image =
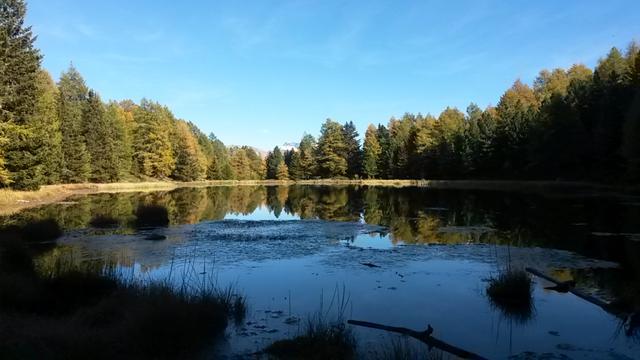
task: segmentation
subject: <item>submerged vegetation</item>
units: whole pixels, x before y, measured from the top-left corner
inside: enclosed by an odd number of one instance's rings
[[[60,256],[55,261],[34,263],[31,250],[20,234],[33,234],[28,231],[16,231],[3,234],[0,244],[0,342],[0,359],[48,359],[179,358],[194,355],[205,348],[210,348],[224,332],[229,320],[242,321],[246,310],[245,300],[230,288],[221,290],[205,282],[197,289],[185,287],[175,288],[167,282],[143,282],[124,278],[115,267],[103,261],[78,263]]]

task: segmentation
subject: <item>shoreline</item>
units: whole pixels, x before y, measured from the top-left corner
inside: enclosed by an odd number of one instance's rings
[[[73,196],[103,193],[138,192],[168,191],[183,187],[234,186],[266,186],[315,185],[321,186],[342,185],[376,186],[387,187],[420,187],[438,189],[482,190],[529,192],[540,192],[585,191],[614,196],[635,196],[638,192],[638,187],[625,187],[585,182],[559,181],[514,180],[381,180],[320,179],[314,180],[214,180],[187,182],[161,181],[147,182],[93,183],[45,185],[36,191],[20,191],[8,189],[0,189],[0,216],[10,215],[26,209],[63,201]]]

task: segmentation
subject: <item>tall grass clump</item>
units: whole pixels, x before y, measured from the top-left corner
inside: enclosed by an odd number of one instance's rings
[[[424,344],[416,342],[405,336],[395,336],[387,343],[381,345],[381,350],[370,357],[376,360],[442,360],[452,358],[439,350],[435,349],[430,349]]]
[[[513,319],[524,322],[530,319],[533,313],[533,283],[526,271],[519,269],[512,269],[510,268],[489,279],[486,293],[492,305],[500,310],[506,316]]]
[[[267,347],[264,352],[279,359],[334,359],[338,360],[343,359],[354,359],[355,355],[356,341],[351,330],[342,323],[338,322],[328,322],[319,317],[309,319],[303,333],[295,338],[276,341]]]
[[[344,285],[341,289],[336,285],[328,305],[325,310],[324,301],[324,293],[321,297],[320,309],[316,315],[309,318],[301,334],[291,339],[278,340],[265,348],[262,352],[277,359],[332,359],[339,360],[356,358],[356,340],[351,329],[345,326],[344,315],[350,303],[350,297]]]

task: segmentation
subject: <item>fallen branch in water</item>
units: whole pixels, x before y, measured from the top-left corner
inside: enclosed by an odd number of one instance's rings
[[[526,267],[526,271],[534,275],[553,283],[567,292],[569,292],[591,303],[600,307],[606,311],[610,313],[619,317],[623,317],[623,314],[616,310],[612,308],[610,304],[602,300],[576,289],[571,286],[567,288],[567,282],[562,282],[555,279],[536,269]]]
[[[429,324],[427,330],[421,332],[401,327],[394,327],[370,322],[354,320],[348,320],[349,324],[393,332],[409,336],[427,344],[431,348],[433,347],[464,359],[482,360],[486,360],[486,358],[476,354],[449,344],[432,336],[433,329]]]

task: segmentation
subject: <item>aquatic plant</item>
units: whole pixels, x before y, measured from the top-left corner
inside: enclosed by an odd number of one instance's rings
[[[372,358],[378,360],[441,360],[451,358],[441,351],[434,349],[429,349],[423,344],[416,344],[412,342],[410,338],[403,336],[393,336],[389,342],[381,345],[381,350],[373,355]]]
[[[526,322],[533,316],[533,283],[526,271],[518,269],[518,270],[509,269],[502,272],[495,277],[489,279],[486,293],[490,301],[491,305],[500,310],[506,316],[520,322]]]
[[[281,359],[351,359],[355,358],[356,341],[351,330],[345,326],[343,322],[329,322],[318,316],[309,320],[303,333],[295,338],[282,340],[277,341],[267,347],[264,352],[269,355]]]

